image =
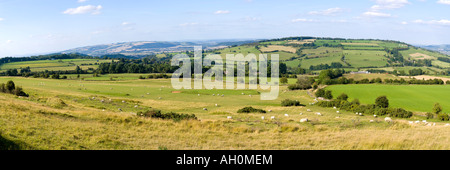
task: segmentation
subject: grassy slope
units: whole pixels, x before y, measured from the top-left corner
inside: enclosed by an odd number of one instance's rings
[[[44,60],[32,61],[16,62],[4,64],[0,66],[0,72],[5,71],[9,69],[18,69],[28,67],[30,67],[31,71],[34,72],[38,72],[47,70],[52,71],[56,71],[63,70],[61,71],[71,70],[75,70],[76,66],[78,65],[84,70],[88,70],[86,69],[91,68],[95,69],[99,67],[98,66],[93,64],[98,63],[111,62],[111,60],[93,59],[64,59],[62,60]],[[91,64],[93,65],[80,66],[83,64]]]
[[[15,78],[3,77],[0,82],[13,80],[31,94],[30,98],[19,98],[6,94],[0,94],[0,135],[8,141],[12,141],[24,149],[155,149],[167,147],[169,149],[450,149],[447,143],[450,133],[440,122],[437,127],[411,126],[401,119],[392,124],[384,123],[380,117],[377,123],[369,123],[371,116],[356,116],[351,113],[336,114],[336,110],[314,106],[298,107],[279,107],[280,101],[287,98],[298,100],[302,103],[309,103],[313,101],[305,91],[286,91],[286,86],[282,86],[279,99],[272,101],[260,101],[256,90],[182,90],[182,93],[171,93],[170,80],[87,81]],[[194,113],[201,121],[185,121],[177,122],[134,117],[133,113],[151,108],[161,109],[165,112]],[[274,111],[266,114],[237,114],[236,111],[245,106],[251,106]],[[56,106],[49,99],[61,98],[68,106]],[[298,123],[301,118],[309,118],[312,123]],[[271,116],[276,116],[276,122],[266,119]],[[214,94],[225,94],[225,97],[211,96]],[[233,116],[233,120],[227,120],[226,116]],[[324,116],[313,115],[320,111]],[[123,108],[123,112],[118,112],[117,107]],[[420,117],[415,117],[410,120],[424,119]],[[265,116],[266,120],[261,120],[261,116]],[[246,94],[253,94],[252,99]],[[306,112],[307,108],[314,112]],[[99,101],[105,99],[105,104]],[[289,118],[283,115],[289,113]],[[208,108],[208,112],[201,109]],[[215,107],[216,102],[220,107]]]

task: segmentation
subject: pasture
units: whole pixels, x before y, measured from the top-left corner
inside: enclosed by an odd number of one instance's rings
[[[149,149],[154,150],[163,148],[172,149],[320,149],[450,149],[448,143],[450,132],[443,122],[437,121],[435,128],[422,125],[412,125],[402,119],[395,119],[394,123],[384,122],[384,118],[375,118],[371,115],[359,116],[343,111],[339,113],[334,109],[309,105],[314,99],[309,96],[307,91],[289,91],[285,86],[281,86],[279,99],[271,101],[259,101],[261,90],[244,89],[240,90],[201,89],[197,90],[176,90],[170,87],[170,79],[147,80],[127,79],[113,81],[101,80],[60,80],[10,77],[0,77],[0,83],[12,80],[30,94],[30,98],[22,98],[0,93],[0,136],[23,149]],[[163,120],[138,117],[137,112],[160,108],[164,113],[171,112],[195,114],[199,120],[181,121]],[[442,91],[448,91],[449,86],[411,86],[410,91],[432,91],[431,95],[442,101],[447,101],[449,95]],[[408,86],[391,86],[399,90],[398,95],[388,96],[394,106],[404,101],[411,108],[418,104],[416,96],[402,97],[402,89]],[[382,86],[356,88],[350,85],[345,87],[333,86],[327,87],[333,90],[333,95],[338,95],[338,89],[343,89],[351,98],[355,95],[349,92],[353,89],[387,89]],[[265,114],[238,114],[237,110],[247,106],[273,111]],[[280,102],[285,99],[297,100],[307,106],[289,107],[281,107]],[[372,102],[369,96],[361,99],[361,102]],[[383,91],[371,91],[371,95],[381,95]],[[300,123],[299,119],[309,118],[310,122]],[[424,117],[416,116],[409,120],[422,120]],[[447,113],[450,106],[441,102]],[[426,101],[433,102],[435,99],[424,97]],[[422,107],[428,108],[428,103],[424,102]],[[319,111],[323,116],[316,115]],[[139,75],[125,75],[130,77]],[[290,83],[296,79],[289,79]]]
[[[343,93],[345,93],[349,96],[349,100],[354,100],[352,99],[358,98],[361,103],[368,104],[373,104],[376,98],[383,95],[387,96],[392,107],[400,107],[404,108],[408,110],[420,112],[431,112],[433,107],[435,103],[440,103],[446,113],[450,112],[450,103],[447,101],[450,101],[450,85],[390,85],[372,84],[370,85],[333,85],[326,88],[333,91],[333,96],[337,96]]]

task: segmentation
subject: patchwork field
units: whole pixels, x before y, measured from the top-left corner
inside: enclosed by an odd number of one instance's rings
[[[345,56],[345,60],[349,63],[354,67],[384,67],[388,64],[387,62],[387,58],[383,56],[387,55],[388,54],[384,51],[369,51],[349,50],[344,50],[343,52]]]
[[[0,72],[3,72],[9,69],[18,69],[23,68],[30,67],[31,71],[35,72],[39,72],[47,70],[50,71],[58,71],[75,70],[76,66],[80,66],[83,70],[88,70],[89,68],[94,69],[98,68],[98,64],[103,63],[110,62],[113,60],[91,59],[64,59],[60,60],[46,60],[32,61],[16,62],[0,65]]]

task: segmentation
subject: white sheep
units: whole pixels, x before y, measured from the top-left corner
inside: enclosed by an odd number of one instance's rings
[[[337,111],[335,112],[339,114],[340,112],[341,111]]]
[[[227,119],[232,119],[232,117],[230,116],[228,116]]]
[[[122,103],[125,103],[124,99],[123,101],[122,99]]]
[[[375,119],[377,116],[378,115],[374,115]]]
[[[287,114],[285,114],[285,117],[289,117],[289,115]]]
[[[370,120],[370,123],[374,123],[375,121],[374,120]]]
[[[385,120],[387,122],[392,122],[392,119],[390,117],[386,117]]]
[[[333,107],[333,109],[338,109],[335,107]]]
[[[311,110],[309,109],[306,110],[309,112],[311,112]]]
[[[216,107],[218,107],[218,104],[215,104]]]
[[[260,118],[263,120],[266,118],[263,116]]]
[[[271,118],[272,120],[275,119],[275,116],[272,116]]]
[[[409,121],[409,124],[413,124],[414,122],[413,121]]]
[[[363,114],[361,113],[359,113],[359,116],[363,116]]]
[[[272,112],[272,110],[268,110],[268,112]]]
[[[300,121],[301,123],[308,122],[309,121],[306,117],[305,119],[301,119]]]
[[[207,111],[207,108],[203,108],[204,111]]]
[[[138,105],[133,106],[136,108],[138,108]]]
[[[303,115],[303,113],[300,113],[300,115]]]
[[[319,113],[315,113],[317,114],[315,115],[322,116],[322,114],[318,112]]]

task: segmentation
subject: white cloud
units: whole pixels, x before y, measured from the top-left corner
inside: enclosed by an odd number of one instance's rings
[[[102,7],[101,5],[96,6],[90,5],[86,5],[88,6],[80,6],[76,8],[70,8],[63,12],[64,14],[68,14],[72,15],[77,14],[85,14],[90,13],[94,15],[96,14],[100,14],[100,9],[101,11]]]
[[[365,16],[370,17],[391,17],[391,14],[384,13],[372,11],[369,11],[362,14]]]
[[[13,43],[13,41],[11,40],[7,40],[6,43],[9,44]]]
[[[295,23],[296,22],[317,22],[317,20],[309,19],[300,18],[298,19],[294,19],[290,21],[293,22]]]
[[[341,8],[335,7],[337,8],[331,8],[321,11],[312,11],[308,13],[311,15],[319,15],[330,16],[334,16],[338,14],[339,13],[341,13],[345,11]]]
[[[5,18],[0,18],[0,21],[3,21],[4,19]]]
[[[411,4],[407,1],[409,0],[377,0],[375,1],[377,5],[372,6],[371,9],[372,10],[380,10],[391,9],[395,9],[403,7],[408,4]]]
[[[442,4],[450,5],[450,0],[441,0],[437,1],[437,3]]]
[[[424,24],[437,25],[450,26],[450,20],[443,19],[439,20],[432,20],[428,21],[420,20],[421,19],[413,21],[413,23]]]
[[[403,25],[407,25],[409,23],[405,21],[404,21],[400,23]]]
[[[79,0],[76,2],[80,3],[87,2],[89,0]]]
[[[124,22],[120,25],[125,26],[134,25],[134,23],[128,22]]]
[[[386,13],[380,11],[385,10],[391,10],[401,8],[411,3],[407,0],[375,0],[376,5],[373,5],[367,12],[363,13],[363,16],[370,17],[382,17],[387,18],[385,17],[390,17],[393,15]]]
[[[215,14],[228,14],[231,12],[227,10],[219,10],[214,13]]]

